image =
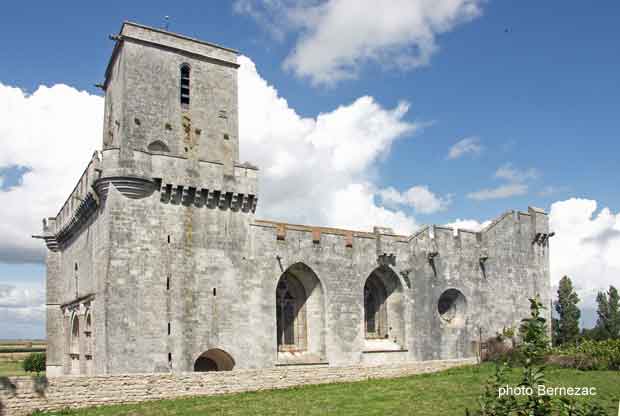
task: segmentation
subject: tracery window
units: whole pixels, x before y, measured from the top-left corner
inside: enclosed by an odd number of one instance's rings
[[[305,349],[305,340],[306,324],[305,307],[306,295],[302,284],[293,275],[284,275],[278,284],[276,292],[277,343],[279,351],[296,351]]]

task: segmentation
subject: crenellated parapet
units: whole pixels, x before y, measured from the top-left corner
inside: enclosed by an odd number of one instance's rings
[[[480,254],[481,261],[485,261],[488,257],[488,246],[493,244],[497,228],[508,228],[514,231],[513,237],[541,247],[547,247],[549,243],[549,238],[555,234],[549,230],[548,216],[543,209],[529,207],[527,212],[512,210],[504,213],[492,221],[482,229],[478,231],[434,225],[424,226],[411,236],[410,241],[431,258],[440,255],[442,244],[451,240],[457,248],[475,241],[475,248]],[[503,230],[499,235],[506,236]],[[463,242],[466,237],[467,241]]]
[[[162,179],[158,178],[154,181],[159,184],[160,194],[160,201],[163,203],[177,205],[194,206],[198,208],[203,207],[213,209],[217,208],[223,210],[229,209],[233,211],[250,212],[254,213],[257,207],[258,195],[228,191],[220,189],[211,189],[183,184],[175,184],[163,183]]]
[[[64,203],[56,216],[44,219],[43,224],[43,234],[38,236],[32,236],[44,240],[48,249],[55,252],[59,250],[75,234],[97,209],[99,202],[98,198],[93,189],[93,185],[98,179],[101,173],[101,165],[102,157],[100,152],[95,152],[86,168],[78,180],[76,185]]]

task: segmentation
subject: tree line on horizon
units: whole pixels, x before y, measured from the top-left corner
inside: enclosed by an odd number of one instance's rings
[[[600,341],[610,339],[620,339],[620,296],[616,287],[611,284],[607,291],[598,292],[596,299],[597,303],[597,318],[596,325],[592,328],[580,328],[579,323],[581,312],[578,306],[580,300],[574,288],[571,280],[567,275],[560,280],[557,292],[557,299],[552,303],[557,316],[552,318],[552,345],[560,345],[573,344],[583,339]]]

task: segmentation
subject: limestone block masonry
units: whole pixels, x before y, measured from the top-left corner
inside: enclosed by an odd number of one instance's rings
[[[154,400],[286,388],[297,386],[343,382],[351,382],[372,379],[391,378],[438,371],[461,365],[474,363],[472,360],[449,360],[421,363],[409,363],[404,365],[368,366],[345,367],[341,368],[323,366],[315,368],[302,367],[290,368],[277,368],[257,370],[236,370],[220,373],[148,374],[115,375],[101,376],[65,376],[38,380],[33,377],[0,378],[0,415],[22,416],[30,414],[35,410],[54,410],[126,403],[133,403]]]
[[[255,219],[258,200],[258,167],[239,160],[237,85],[237,51],[163,30],[125,22],[117,36],[102,86],[105,92],[104,124],[101,151],[96,151],[57,216],[45,219],[41,237],[47,245],[47,376],[164,373],[184,374],[191,372],[308,367],[328,374],[330,367],[413,365],[417,361],[474,358],[480,341],[506,328],[516,326],[528,312],[528,298],[539,294],[544,304],[550,304],[548,216],[539,208],[507,212],[478,232],[428,225],[412,235],[398,235],[383,226],[364,232]]]

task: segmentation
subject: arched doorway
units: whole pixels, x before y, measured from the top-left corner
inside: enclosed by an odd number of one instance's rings
[[[309,362],[320,361],[324,355],[324,332],[325,321],[323,289],[317,276],[311,268],[301,262],[291,265],[281,276],[276,287],[275,299],[276,307],[276,340],[278,359],[286,361],[293,360],[305,360]]]
[[[371,339],[382,338],[386,338],[388,334],[387,321],[387,307],[386,302],[387,298],[387,294],[385,286],[379,277],[374,272],[367,280],[364,287],[364,312],[365,334],[366,338]]]
[[[235,364],[234,360],[230,354],[223,350],[219,349],[210,349],[200,355],[196,360],[194,364],[194,371],[197,372],[220,371],[229,371],[233,369]]]
[[[278,351],[302,351],[306,349],[306,334],[307,330],[306,311],[306,293],[302,283],[291,273],[285,273],[280,280],[276,289],[277,339]]]
[[[393,270],[388,267],[383,266],[375,269],[366,279],[363,290],[364,319],[363,324],[366,343],[365,350],[400,349],[405,346],[405,323],[404,319],[405,305],[404,291],[399,279]]]

